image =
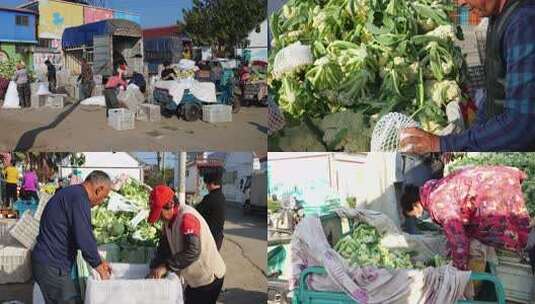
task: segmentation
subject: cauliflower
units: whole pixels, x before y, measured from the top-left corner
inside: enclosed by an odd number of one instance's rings
[[[438,106],[444,106],[450,102],[455,101],[460,101],[461,95],[461,90],[456,81],[452,80],[446,80],[442,81],[427,81],[425,85],[427,87],[425,88],[426,96],[429,98]]]
[[[317,138],[315,134],[305,125],[301,124],[300,126],[284,129],[284,134],[279,140],[279,146],[282,151],[289,152],[322,152],[326,151],[324,146],[322,144]]]
[[[324,132],[323,141],[326,143],[330,150],[343,150],[346,152],[368,151],[370,146],[369,144],[371,139],[371,130],[367,127],[362,114],[347,110],[347,111],[331,114],[327,116],[321,121],[320,126],[321,130]]]
[[[428,36],[432,36],[447,40],[454,40],[456,37],[454,29],[452,25],[443,25],[439,26],[433,30],[425,34]]]

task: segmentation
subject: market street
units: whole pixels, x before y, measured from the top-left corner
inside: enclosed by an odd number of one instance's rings
[[[227,270],[222,295],[219,303],[247,304],[252,303],[265,303],[267,300],[267,280],[265,275],[266,269],[267,236],[266,234],[267,228],[266,215],[261,213],[255,213],[248,215],[244,215],[241,208],[232,203],[228,203],[226,211],[225,237],[222,249],[222,255],[226,264]]]
[[[233,114],[233,123],[209,124],[201,121],[191,122],[179,120],[175,117],[164,118],[159,122],[149,122],[135,121],[135,130],[117,131],[107,125],[104,108],[69,105],[62,110],[46,109],[0,110],[0,121],[2,121],[2,131],[0,135],[0,150],[21,150],[56,151],[71,150],[74,146],[78,151],[137,150],[177,150],[181,149],[190,151],[199,150],[242,151],[265,151],[267,134],[266,108],[260,107],[243,107],[238,114]]]

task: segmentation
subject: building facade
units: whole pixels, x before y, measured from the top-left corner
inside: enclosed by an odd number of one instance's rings
[[[35,70],[44,69],[44,61],[49,60],[59,68],[64,67],[64,59],[62,55],[61,42],[63,31],[67,28],[109,19],[125,19],[141,24],[141,16],[136,14],[104,8],[86,5],[78,3],[58,0],[38,0],[21,5],[20,8],[33,11],[38,15],[37,28],[38,45],[33,54],[33,61]]]
[[[2,29],[0,32],[0,62],[9,60],[24,61],[26,65],[31,66],[33,65],[32,54],[34,48],[37,43],[36,32],[36,15],[33,11],[25,9],[16,9],[0,7],[0,28]]]

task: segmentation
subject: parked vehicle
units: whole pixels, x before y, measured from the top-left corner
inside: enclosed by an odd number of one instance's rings
[[[105,78],[112,75],[114,67],[121,62],[126,62],[129,66],[126,76],[131,76],[134,71],[142,72],[144,67],[143,60],[143,46],[142,33],[140,25],[131,21],[119,19],[111,19],[65,29],[62,38],[62,46],[65,56],[65,67],[73,73],[78,75],[81,71],[81,59],[86,58],[88,63],[92,65],[94,75],[101,75]]]

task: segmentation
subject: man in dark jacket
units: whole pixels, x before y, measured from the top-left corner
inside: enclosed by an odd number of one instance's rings
[[[532,21],[535,16],[535,1],[527,0],[459,0],[460,5],[466,4],[482,16],[489,17],[489,28],[487,33],[486,48],[485,72],[486,100],[478,109],[477,122],[462,133],[443,136],[436,136],[416,128],[405,129],[401,145],[403,150],[409,152],[448,152],[471,151],[483,152],[492,151],[535,151],[535,81],[535,26]]]
[[[91,97],[95,85],[93,77],[92,67],[89,64],[85,58],[83,58],[81,62],[81,73],[78,78],[78,80],[80,83],[80,101],[84,100]]]
[[[98,252],[95,238],[92,231],[91,216],[91,208],[97,206],[103,202],[108,195],[111,187],[111,181],[108,175],[101,171],[93,171],[82,184],[67,187],[57,192],[48,202],[41,217],[39,231],[36,244],[32,252],[32,271],[34,279],[40,287],[46,303],[76,304],[80,302],[74,281],[69,277],[75,261],[77,250],[81,250],[83,257],[100,275],[102,279],[109,279],[111,272],[109,264],[101,258]]]
[[[207,172],[203,177],[204,182],[209,193],[203,199],[196,207],[197,211],[204,217],[210,229],[216,243],[217,249],[220,250],[223,242],[223,234],[225,218],[225,204],[226,200],[221,188],[222,170],[216,170],[211,172]]]
[[[54,65],[48,60],[47,61],[46,59],[45,64],[47,67],[47,76],[49,84],[49,91],[53,93],[55,93],[57,81],[56,80],[56,69]]]

